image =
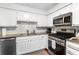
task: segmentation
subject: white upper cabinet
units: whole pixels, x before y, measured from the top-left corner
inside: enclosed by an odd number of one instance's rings
[[[16,26],[16,11],[8,10],[9,9],[4,9],[0,8],[0,26]]]
[[[33,13],[21,12],[17,12],[17,20],[22,21],[30,21],[37,22],[37,25],[38,27],[43,26],[48,26],[48,20],[46,15],[42,15]]]
[[[72,18],[72,24],[73,22],[72,26],[79,26],[79,4],[75,3],[73,4],[72,5],[72,13],[73,11]]]
[[[71,12],[72,12],[72,4],[69,5],[63,8],[58,11],[59,15],[65,14]]]
[[[25,12],[17,12],[17,20],[20,21],[32,21],[36,22],[38,17],[38,15],[36,14]]]
[[[38,15],[38,25],[36,26],[40,27],[43,26],[41,27],[48,26],[48,21],[47,23],[48,20],[46,15]]]
[[[51,15],[48,15],[48,26],[53,26],[53,14],[49,14]]]
[[[36,14],[30,13],[30,21],[32,21],[37,22],[38,18],[38,14]]]
[[[17,12],[17,20],[20,21],[30,21],[30,14],[29,13],[21,12]]]

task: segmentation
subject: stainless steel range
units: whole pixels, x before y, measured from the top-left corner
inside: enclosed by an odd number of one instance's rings
[[[49,47],[48,48],[56,54],[59,55],[65,55],[65,53],[66,49],[65,51],[66,45],[66,39],[70,38],[75,36],[75,30],[72,32],[67,32],[67,29],[61,29],[61,31],[57,31],[57,33],[53,34],[49,34],[49,41],[48,45]],[[53,39],[55,42],[54,46],[55,45],[56,45],[55,49],[52,48],[52,44],[53,46],[52,41]]]

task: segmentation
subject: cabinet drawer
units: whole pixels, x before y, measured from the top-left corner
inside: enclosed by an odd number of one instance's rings
[[[26,52],[25,47],[26,49],[26,44],[24,43],[18,43],[20,44],[16,44],[16,54],[21,54],[26,53],[25,50]]]
[[[66,52],[70,53],[72,55],[79,55],[79,51],[73,49],[68,47],[66,47]]]
[[[79,45],[71,42],[67,42],[66,45],[68,47],[76,50],[79,51]]]
[[[26,37],[17,37],[16,40],[16,42],[19,42],[28,41],[26,40],[30,38]]]

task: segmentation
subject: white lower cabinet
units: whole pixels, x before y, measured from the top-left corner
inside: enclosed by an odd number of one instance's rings
[[[48,48],[48,35],[35,35],[37,36],[33,36],[23,37],[17,37],[16,40],[16,54],[24,54],[36,51],[41,49]]]
[[[72,42],[67,41],[66,44],[66,55],[79,55],[79,45]]]
[[[79,51],[76,50],[69,47],[67,47],[66,54],[73,55],[79,55]]]
[[[16,48],[17,47],[16,49],[16,53],[18,54],[22,54],[27,51],[25,50],[26,46],[24,45],[27,45],[23,42],[17,42],[16,46],[17,44]]]

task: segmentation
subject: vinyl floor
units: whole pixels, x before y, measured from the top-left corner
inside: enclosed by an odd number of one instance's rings
[[[56,55],[50,51],[48,51],[44,49],[41,50],[29,53],[26,55]]]

